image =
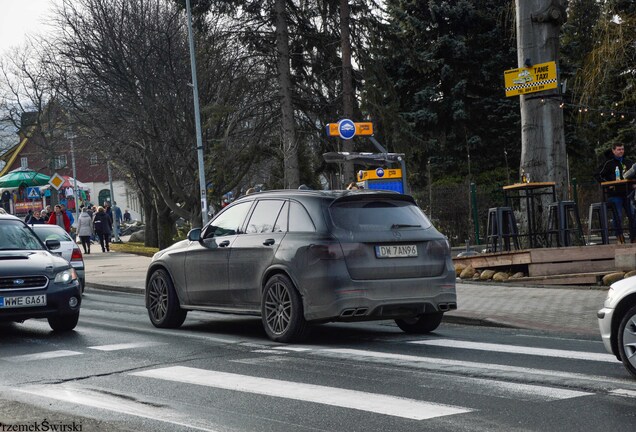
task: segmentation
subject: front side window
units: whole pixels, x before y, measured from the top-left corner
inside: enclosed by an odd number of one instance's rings
[[[273,231],[276,220],[284,203],[282,200],[259,200],[251,216],[246,229],[246,233],[268,233]]]
[[[2,220],[0,223],[0,250],[42,250],[43,247],[39,240],[25,224],[18,220]]]
[[[252,202],[242,202],[229,207],[224,211],[207,226],[204,233],[204,238],[218,237],[238,234],[248,212],[251,206]]]

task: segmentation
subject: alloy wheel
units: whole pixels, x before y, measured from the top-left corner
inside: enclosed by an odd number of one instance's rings
[[[274,334],[282,334],[288,329],[292,316],[292,301],[287,287],[283,283],[277,282],[270,287],[270,288],[267,292],[265,302],[265,307],[266,321],[268,326]]]
[[[154,321],[158,322],[162,321],[166,314],[168,306],[168,287],[163,275],[158,275],[150,282],[149,299],[149,311]]]
[[[631,364],[632,368],[636,369],[636,314],[632,314],[627,320],[623,328],[622,338],[622,342],[623,350],[625,356],[624,361],[627,361]]]

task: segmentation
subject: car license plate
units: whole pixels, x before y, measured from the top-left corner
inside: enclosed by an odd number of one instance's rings
[[[46,306],[47,300],[46,295],[33,295],[31,296],[2,297],[0,297],[0,308],[16,308],[25,307]]]
[[[388,258],[411,257],[418,257],[417,246],[415,245],[388,245],[386,246],[375,246],[375,252],[377,258]]]

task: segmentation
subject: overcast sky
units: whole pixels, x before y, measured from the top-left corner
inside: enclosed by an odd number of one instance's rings
[[[5,53],[8,48],[22,44],[27,34],[40,34],[46,31],[47,27],[45,23],[45,18],[50,14],[54,0],[0,0],[0,54]]]

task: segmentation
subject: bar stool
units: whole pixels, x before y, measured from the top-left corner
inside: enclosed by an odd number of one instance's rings
[[[496,207],[489,209],[487,227],[487,250],[494,252],[506,250],[511,251],[511,239],[515,249],[520,249],[516,220],[513,211],[511,207]]]
[[[600,202],[596,203],[592,203],[589,208],[588,231],[587,244],[591,243],[591,237],[593,233],[600,232],[602,244],[609,244],[609,234],[610,230],[615,231],[614,227],[610,228],[608,225],[608,207],[606,202]],[[611,205],[610,208],[614,219],[617,217],[615,206]],[[594,223],[596,220],[598,228],[593,228]]]
[[[547,230],[548,246],[552,246],[552,239],[554,235],[557,240],[557,246],[571,246],[572,242],[570,237],[573,233],[578,244],[584,244],[584,238],[577,206],[574,201],[559,201],[548,204],[548,226]]]

